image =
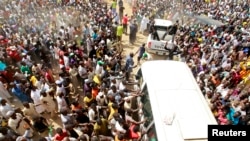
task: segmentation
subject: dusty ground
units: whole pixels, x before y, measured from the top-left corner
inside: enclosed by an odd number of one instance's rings
[[[124,50],[124,51],[123,55],[126,56],[130,53],[132,53],[130,52],[136,53],[140,46],[144,43],[146,43],[147,39],[147,36],[140,33],[137,33],[137,39],[135,43],[136,44],[131,45],[130,43],[129,45],[129,36],[124,34],[122,38],[123,39],[122,46]],[[129,15],[127,16],[131,16],[132,15],[132,11],[131,7],[127,2],[126,0],[123,0],[125,9],[124,12],[125,13]],[[161,56],[153,54],[151,54],[153,60],[162,60],[166,58],[166,56]],[[134,59],[135,63],[137,63],[136,58],[137,60],[137,55],[135,55]],[[139,65],[138,67],[134,69],[134,73],[139,69]],[[110,0],[108,0],[108,2],[110,5],[112,1]],[[128,32],[129,34],[129,30],[128,28]]]

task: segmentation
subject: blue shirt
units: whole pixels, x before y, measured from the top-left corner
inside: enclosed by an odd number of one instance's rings
[[[145,52],[145,47],[141,46],[139,50],[139,57],[142,57]]]
[[[97,39],[98,35],[97,33],[93,33],[92,37],[94,40]]]
[[[127,71],[132,71],[133,65],[134,67],[134,62],[132,57],[128,56],[127,56],[126,60],[126,64],[125,67]]]

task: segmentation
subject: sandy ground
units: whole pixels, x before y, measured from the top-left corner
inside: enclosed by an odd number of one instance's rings
[[[131,45],[130,43],[129,45],[129,36],[124,34],[122,37],[123,43],[122,41],[122,46],[124,50],[123,55],[126,57],[129,53],[134,52],[132,53],[136,53],[140,46],[144,43],[146,44],[147,40],[147,36],[140,33],[137,33],[137,39],[135,43],[136,44]],[[132,11],[131,7],[127,2],[126,0],[123,0],[125,9],[124,11],[124,15],[126,13],[130,17],[132,15]],[[166,56],[161,56],[153,54],[150,54],[153,60],[161,60],[166,59]],[[137,55],[138,55],[137,53],[134,57],[134,62],[137,63]],[[139,68],[139,66],[137,66],[134,70],[134,74]],[[110,0],[108,0],[108,2],[110,5],[112,1]],[[129,30],[128,28],[128,32],[129,34]],[[141,65],[143,62],[142,60]]]

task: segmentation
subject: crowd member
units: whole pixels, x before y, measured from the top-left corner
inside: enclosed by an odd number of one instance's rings
[[[100,1],[92,1],[86,2],[81,0],[68,2],[64,1],[51,2],[37,1],[9,1],[3,0],[0,5],[0,9],[4,11],[4,21],[1,25],[0,33],[1,37],[0,41],[3,56],[0,61],[7,67],[2,67],[1,76],[1,84],[3,84],[3,93],[1,99],[0,114],[3,119],[7,121],[8,125],[17,135],[16,140],[39,140],[32,136],[42,136],[41,140],[51,140],[55,141],[68,140],[113,140],[117,137],[127,139],[135,139],[131,135],[129,126],[125,118],[126,112],[122,103],[129,103],[132,99],[128,100],[129,94],[124,94],[123,91],[130,92],[126,87],[125,77],[128,81],[134,65],[133,60],[133,54],[129,55],[126,67],[121,63],[123,58],[121,46],[122,37],[123,33],[128,33],[127,29],[129,25],[136,26],[133,19],[129,20],[129,16],[123,17],[123,13],[124,5],[122,0],[119,1],[113,0],[111,7]],[[55,129],[55,134],[51,131],[51,126],[46,119],[55,120],[57,113],[62,123],[60,128]],[[11,106],[11,104],[16,105],[13,101],[22,103],[19,110]],[[136,34],[130,32],[131,36],[131,42],[134,42]],[[119,21],[117,7],[118,3],[120,18],[125,20]],[[118,120],[113,120],[119,112],[121,116]],[[4,130],[0,132],[8,138],[6,131]],[[138,90],[134,96],[141,96]],[[111,120],[115,130],[111,130]],[[141,122],[132,120],[136,123],[141,124]],[[118,40],[119,45],[115,45]],[[137,134],[137,130],[133,131]]]

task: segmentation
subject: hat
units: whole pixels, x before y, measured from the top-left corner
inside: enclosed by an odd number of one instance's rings
[[[101,92],[97,95],[102,96],[105,94],[102,92]]]
[[[85,79],[85,83],[87,84],[88,83],[92,83],[94,81],[90,79]]]
[[[58,80],[55,81],[55,82],[57,85],[62,84],[62,81]]]
[[[7,117],[9,117],[13,115],[14,113],[14,111],[8,111],[6,114]]]
[[[12,50],[16,50],[17,48],[14,46],[10,46],[11,51]]]
[[[104,65],[104,62],[102,61],[98,61],[97,64],[100,65]]]
[[[68,44],[67,47],[71,47],[72,45],[73,44]]]
[[[20,54],[23,56],[24,56],[28,55],[25,53]]]
[[[68,55],[70,56],[74,56],[74,53],[73,52]]]

